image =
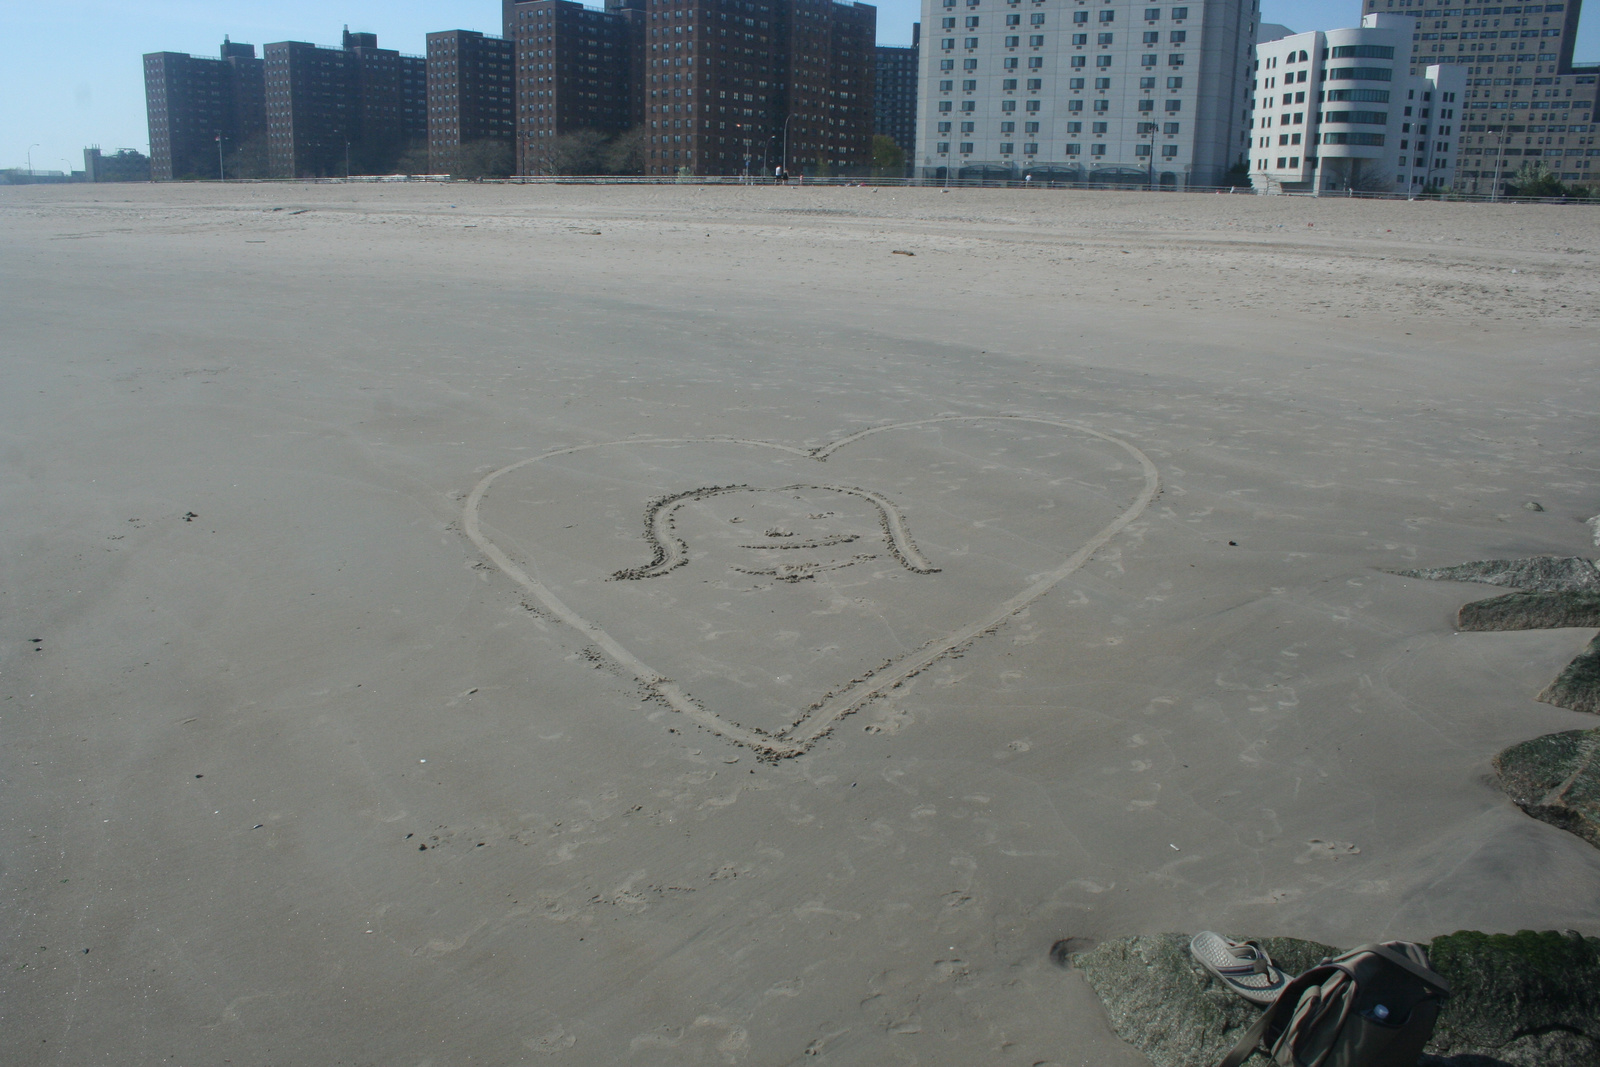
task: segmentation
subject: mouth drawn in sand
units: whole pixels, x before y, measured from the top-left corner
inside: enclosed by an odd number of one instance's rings
[[[1003,625],[1079,569],[1142,514],[1160,489],[1157,468],[1141,450],[1121,438],[1069,422],[1022,416],[945,416],[866,429],[813,449],[760,440],[709,437],[634,439],[551,450],[489,472],[467,496],[463,530],[492,563],[605,658],[638,678],[650,696],[718,735],[775,759],[802,754],[853,712]],[[790,662],[811,691],[757,726],[752,703],[804,691],[783,673]],[[1018,467],[1043,490],[1019,508],[993,489]],[[650,482],[663,486],[644,505],[644,542],[619,501]],[[851,480],[793,477],[829,462]],[[743,662],[716,651],[739,639],[747,643]],[[892,634],[886,651],[871,651],[882,630]],[[994,435],[976,459],[977,436]]]

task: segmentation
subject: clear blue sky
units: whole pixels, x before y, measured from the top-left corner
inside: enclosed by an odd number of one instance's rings
[[[166,50],[214,56],[224,34],[255,45],[289,39],[337,45],[342,26],[378,33],[380,45],[420,54],[428,31],[458,28],[500,32],[500,0],[417,0],[399,5],[390,0],[346,0],[341,4],[303,0],[0,0],[0,168],[24,165],[32,147],[32,164],[41,171],[82,169],[82,148],[97,143],[107,152],[123,146],[148,151],[141,61],[143,53]],[[1349,25],[1359,20],[1360,0],[1263,0],[1263,19],[1301,30]],[[911,24],[920,16],[920,0],[884,0],[877,5],[879,42],[909,45]],[[1600,0],[1590,0],[1593,10],[1585,12],[1578,43],[1579,59],[1600,59]]]

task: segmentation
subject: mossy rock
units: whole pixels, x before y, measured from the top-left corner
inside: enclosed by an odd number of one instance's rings
[[[1576,627],[1600,627],[1600,591],[1514,593],[1468,603],[1458,611],[1457,626],[1464,631],[1492,631]]]
[[[1146,1055],[1158,1067],[1215,1067],[1259,1014],[1261,1009],[1230,991],[1197,964],[1188,950],[1190,935],[1162,934],[1115,939],[1072,957],[1072,966],[1081,972],[1105,1006],[1115,1032]],[[1338,951],[1334,947],[1297,939],[1269,938],[1258,941],[1278,966],[1289,974],[1299,973]],[[1267,1063],[1266,1057],[1255,1057],[1250,1064]]]
[[[1600,730],[1574,730],[1545,735],[1507,748],[1493,759],[1500,785],[1514,803],[1527,814],[1572,833],[1600,848]]]
[[[1435,968],[1453,986],[1422,1064],[1441,1067],[1600,1067],[1600,940],[1567,933],[1525,931],[1514,935],[1461,932],[1436,939],[1430,949]],[[1191,959],[1187,934],[1167,934],[1111,940],[1070,959],[1102,1000],[1115,1031],[1159,1067],[1214,1067],[1260,1014],[1258,1008],[1225,989]],[[1296,974],[1341,951],[1331,946],[1297,939],[1272,938],[1259,941],[1285,973]],[[1257,1054],[1246,1067],[1266,1067],[1267,1057]]]
[[[1597,636],[1578,656],[1571,661],[1554,682],[1538,694],[1537,700],[1572,710],[1600,714],[1600,636]]]
[[[1452,995],[1442,1012],[1429,1051],[1444,1056],[1474,1055],[1516,1065],[1600,1065],[1600,938],[1586,938],[1574,932],[1524,931],[1511,935],[1464,931],[1434,939],[1428,951],[1434,968],[1452,984]]]
[[[1398,570],[1391,572],[1398,575],[1433,580],[1476,582],[1530,591],[1554,592],[1590,590],[1600,591],[1600,569],[1593,561],[1580,557],[1537,556],[1523,559],[1478,561],[1447,567]]]

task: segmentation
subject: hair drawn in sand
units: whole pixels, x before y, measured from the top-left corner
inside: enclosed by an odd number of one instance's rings
[[[739,485],[706,487],[660,497],[647,505],[645,516],[645,539],[653,554],[649,564],[615,571],[611,580],[638,580],[658,577],[689,563],[688,545],[676,532],[676,511],[685,504],[727,494],[750,492],[790,493],[800,491],[833,492],[860,498],[874,505],[889,553],[907,570],[918,574],[936,574],[940,570],[923,557],[912,538],[903,515],[892,501],[864,488],[817,484],[793,484],[769,489]],[[751,569],[737,568],[744,573],[770,576],[792,582],[814,577],[820,570],[833,569],[875,557],[858,554],[851,559],[833,564],[777,564],[770,568]],[[822,549],[855,542],[859,534],[844,534],[811,539],[739,546],[756,551],[808,549]],[[790,535],[774,530],[768,536],[781,537]]]

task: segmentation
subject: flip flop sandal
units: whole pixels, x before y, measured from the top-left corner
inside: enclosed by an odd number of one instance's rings
[[[1244,998],[1260,1005],[1273,1005],[1287,983],[1286,975],[1274,966],[1268,954],[1254,941],[1235,941],[1210,931],[1204,931],[1194,936],[1190,944],[1190,952],[1201,965],[1227,988]]]

